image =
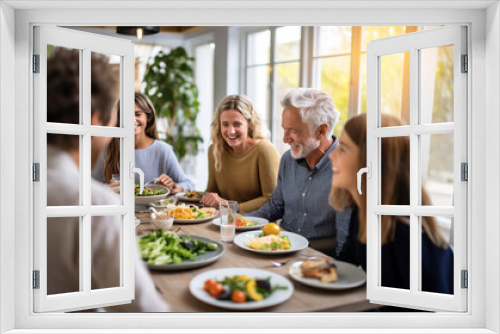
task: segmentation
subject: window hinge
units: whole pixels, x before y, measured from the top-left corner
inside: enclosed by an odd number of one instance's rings
[[[461,73],[468,73],[468,56],[464,54],[462,55],[461,56]]]
[[[40,181],[40,164],[38,163],[34,163],[33,166],[33,181],[38,182]]]
[[[40,271],[38,270],[34,270],[33,273],[33,289],[40,289]]]
[[[468,271],[466,270],[461,270],[461,288],[463,289],[467,289],[468,287]]]
[[[33,73],[40,73],[40,55],[36,54],[34,55],[33,56]]]
[[[466,163],[461,163],[461,181],[468,181],[468,164]]]

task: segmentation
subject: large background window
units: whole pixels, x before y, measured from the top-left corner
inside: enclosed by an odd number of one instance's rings
[[[313,87],[321,89],[331,94],[340,113],[339,121],[334,130],[334,135],[339,136],[348,118],[367,111],[366,98],[366,77],[367,73],[366,54],[367,46],[370,41],[437,27],[397,26],[325,26],[309,27],[287,26],[285,27],[272,27],[250,32],[246,35],[246,93],[251,99],[262,116],[265,125],[271,133],[272,142],[282,155],[290,147],[283,143],[283,131],[281,125],[282,106],[280,102],[284,94],[295,87]],[[453,63],[449,61],[452,54],[449,47],[441,47],[426,52],[423,59],[425,81],[434,83],[422,89],[423,118],[429,123],[453,121],[453,112],[449,110],[453,96]],[[381,69],[381,85],[384,93],[381,100],[383,112],[393,114],[409,125],[409,54],[402,53],[384,57]],[[440,138],[424,138],[422,155],[426,157],[424,164],[423,180],[426,184],[433,203],[450,205],[453,193],[451,176],[453,172],[449,167],[449,157],[444,153],[453,148],[447,136]],[[450,238],[453,245],[453,235],[449,232],[453,221],[448,217],[438,217],[438,221],[444,235]]]
[[[376,27],[343,26],[299,27],[294,25],[284,27],[273,27],[247,33],[245,44],[246,51],[245,70],[246,75],[244,92],[250,97],[263,117],[264,123],[271,132],[272,141],[281,154],[289,148],[282,141],[281,115],[282,109],[280,102],[284,94],[292,88],[300,87],[314,87],[324,90],[333,96],[336,106],[341,113],[338,124],[334,130],[334,135],[339,135],[345,123],[350,117],[366,111],[366,46],[371,40],[399,35],[420,30],[419,27],[394,26]],[[404,109],[408,90],[405,82],[409,68],[404,58],[399,67],[387,77],[385,84],[393,88],[387,102],[391,105],[400,103],[399,109]],[[399,81],[393,80],[393,76],[399,77]]]

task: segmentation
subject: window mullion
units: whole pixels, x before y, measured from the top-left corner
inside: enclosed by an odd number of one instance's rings
[[[82,227],[81,228],[82,233],[81,235],[82,243],[80,244],[81,264],[80,280],[83,285],[83,293],[90,293],[91,289],[91,218],[90,212],[86,212],[81,220]],[[80,151],[80,171],[82,208],[90,208],[91,202],[91,134],[89,130],[82,137],[81,144],[82,148]],[[85,128],[90,129],[91,123],[91,52],[87,47],[82,54],[83,56],[81,70],[82,86],[82,108],[81,110],[82,124]]]
[[[410,126],[411,130],[410,137],[410,207],[413,208],[420,204],[420,193],[419,189],[421,189],[420,175],[419,139],[419,135],[415,134],[414,130],[418,124],[418,98],[419,76],[418,49],[412,48],[410,51],[410,92],[409,96],[410,108]],[[420,276],[421,253],[418,235],[420,230],[419,224],[421,220],[412,209],[410,216],[410,289],[411,293],[416,293],[420,284]]]
[[[314,37],[315,27],[302,27],[301,42],[300,68],[300,77],[299,79],[300,87],[311,87],[312,79],[312,65],[313,57]]]
[[[276,94],[276,77],[277,77],[275,60],[276,54],[276,32],[277,28],[275,27],[270,29],[271,35],[270,40],[271,44],[270,51],[270,69],[269,73],[270,77],[269,80],[270,84],[269,93],[269,99],[268,103],[269,107],[268,114],[268,125],[271,132],[271,136],[273,143],[276,137],[274,126],[274,115],[277,111]]]
[[[362,27],[358,26],[351,26],[351,56],[350,77],[349,100],[349,105],[348,110],[349,118],[353,117],[359,113],[360,91],[361,62],[362,31]]]

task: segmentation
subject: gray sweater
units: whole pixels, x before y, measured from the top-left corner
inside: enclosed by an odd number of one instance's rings
[[[155,140],[152,145],[144,149],[135,149],[135,166],[141,169],[144,173],[145,177],[144,182],[147,183],[158,177],[162,174],[166,174],[170,177],[185,190],[194,190],[196,185],[189,179],[187,177],[180,165],[171,145],[159,140]],[[136,174],[134,183],[139,184],[139,175]]]
[[[172,146],[156,139],[152,145],[144,149],[135,149],[135,166],[141,169],[145,175],[144,183],[149,182],[163,174],[165,174],[172,178],[174,182],[182,186],[184,190],[194,190],[196,185],[189,179],[187,177],[179,164],[178,160],[173,151]],[[104,151],[92,172],[92,176],[103,183],[104,177],[104,156],[108,153]],[[139,175],[135,174],[135,183],[139,185]]]

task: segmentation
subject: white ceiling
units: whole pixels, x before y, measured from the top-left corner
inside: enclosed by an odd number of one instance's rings
[[[183,1],[173,0],[146,0],[142,1],[134,0],[74,0],[70,1],[64,0],[54,0],[50,1],[40,0],[5,0],[3,2],[16,9],[88,9],[92,8],[103,9],[187,9],[191,8],[196,9],[282,9],[301,9],[305,8],[326,9],[357,9],[361,8],[365,9],[369,8],[388,9],[417,9],[421,8],[432,9],[483,9],[499,1],[497,0],[484,1],[480,0],[440,0],[430,1],[408,0],[390,0],[386,1],[372,0],[325,0],[321,1],[313,0],[309,1],[305,0],[219,0],[215,1],[209,0],[198,0],[194,1],[188,0]]]

